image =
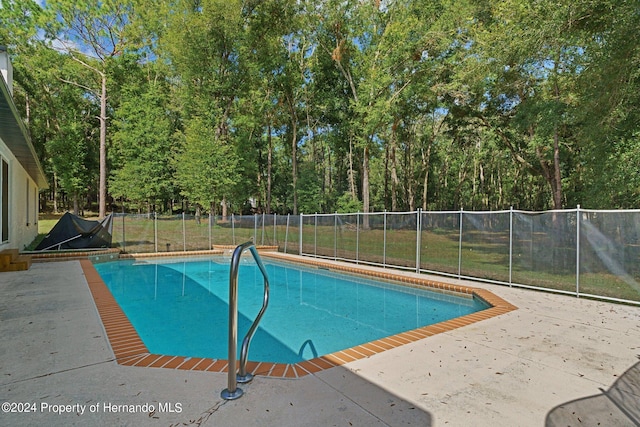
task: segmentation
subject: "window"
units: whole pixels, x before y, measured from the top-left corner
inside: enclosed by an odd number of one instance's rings
[[[38,222],[39,206],[39,197],[38,190],[37,186],[35,187],[34,188],[34,199],[33,207],[34,215],[34,219],[33,223],[37,226]]]
[[[27,177],[26,182],[26,226],[28,227],[30,224],[30,211],[29,207],[30,191],[29,180]]]
[[[0,238],[0,242],[5,242],[9,240],[9,168],[7,163],[4,158],[0,158],[0,219],[1,225]]]

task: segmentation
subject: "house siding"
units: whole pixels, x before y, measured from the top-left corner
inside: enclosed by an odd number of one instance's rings
[[[4,162],[0,161],[0,168],[8,166],[8,174],[0,173],[0,182],[3,177],[8,177],[8,186],[0,185],[0,223],[8,226],[4,233],[0,232],[0,250],[9,249],[24,250],[36,237],[38,233],[38,217],[39,205],[38,188],[35,182],[13,155],[4,142],[0,138],[0,157]],[[2,194],[4,189],[8,189],[7,195]],[[8,214],[8,218],[4,218],[3,213]]]
[[[5,46],[0,46],[0,206],[0,251],[7,249],[13,249],[24,250],[38,235],[39,190],[47,187],[47,180],[29,136],[25,124],[20,116],[13,99],[13,69]]]

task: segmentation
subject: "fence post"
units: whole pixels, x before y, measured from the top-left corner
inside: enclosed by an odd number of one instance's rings
[[[273,243],[275,246],[279,246],[277,242],[277,232],[276,234],[277,228],[277,214],[275,213],[273,214],[274,224],[273,233],[274,237],[273,239]]]
[[[232,245],[234,245],[234,247],[236,243],[235,234],[235,224],[234,215],[232,212],[231,216],[231,220],[232,236]]]
[[[577,205],[576,214],[577,218],[576,223],[576,295],[579,299],[580,295],[580,227],[581,221],[580,204]]]
[[[123,220],[122,222],[123,230],[123,252],[126,253],[126,233],[125,222],[125,218],[126,214],[124,212],[124,206],[123,208],[123,212],[122,216]]]
[[[289,241],[289,219],[291,216],[291,214],[287,214],[287,225],[284,230],[284,252],[286,255],[287,251],[287,244]]]
[[[334,215],[334,261],[337,260],[337,212],[335,212]]]
[[[513,255],[513,206],[511,206],[510,209],[510,213],[509,236],[509,282],[510,288],[512,285],[512,277]]]
[[[303,213],[300,213],[299,222],[299,255],[303,255],[302,241],[303,233],[302,228],[303,230]]]
[[[383,267],[386,268],[386,247],[387,219],[387,211],[385,208],[383,215]]]
[[[156,254],[158,251],[158,242],[157,233],[158,235],[157,228],[157,213],[155,212],[153,213],[154,219],[154,247]]]
[[[183,238],[183,251],[186,252],[186,231],[185,218],[185,214],[183,210],[182,215],[182,220]]]
[[[287,248],[288,238],[290,219],[290,214],[287,214],[287,218],[286,225],[285,234],[284,251],[285,255],[287,252]]]
[[[417,221],[416,228],[417,232],[416,237],[416,273],[420,274],[421,244],[421,208],[418,208],[417,213]]]
[[[359,218],[360,214],[359,211],[356,215],[357,219],[356,234],[356,264],[359,264],[359,233],[360,225]]]
[[[318,216],[317,211],[314,216],[314,257],[317,257],[317,222]]]
[[[257,244],[257,221],[258,215],[256,214],[254,214],[254,225],[253,242],[255,244]]]
[[[463,221],[463,208],[460,209],[459,238],[459,250],[458,271],[458,279],[462,278],[461,277],[461,273],[462,253],[462,243]]]
[[[208,232],[209,244],[208,249],[211,250],[213,249],[212,240],[212,215],[210,211],[208,221]]]

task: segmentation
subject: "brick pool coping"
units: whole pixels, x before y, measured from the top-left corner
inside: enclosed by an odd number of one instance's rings
[[[485,289],[443,283],[428,279],[346,265],[332,263],[316,259],[304,259],[296,258],[294,262],[404,283],[414,286],[419,286],[447,292],[452,292],[473,295],[488,303],[491,307],[485,310],[384,338],[302,362],[291,364],[284,364],[265,362],[247,362],[247,371],[256,375],[285,378],[298,378],[380,353],[416,341],[513,311],[518,308]],[[150,367],[215,372],[227,372],[228,364],[227,359],[219,359],[151,354],[101,278],[90,260],[84,258],[80,262],[117,363],[124,366]],[[292,257],[276,252],[264,252],[263,256],[291,261]]]
[[[62,261],[86,259],[90,257],[101,256],[110,256],[115,259],[119,256],[120,250],[116,248],[109,248],[111,249],[85,250],[71,250],[49,251],[26,251],[22,253],[31,257],[33,262],[55,262]]]

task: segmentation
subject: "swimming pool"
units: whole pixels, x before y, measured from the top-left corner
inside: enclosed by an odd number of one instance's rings
[[[265,266],[270,278],[271,290],[270,305],[252,341],[249,359],[254,361],[284,363],[297,363],[399,333],[483,310],[490,306],[483,301],[469,296],[457,296],[358,277],[326,270],[267,260]],[[158,354],[225,359],[227,355],[228,296],[229,260],[222,257],[208,257],[203,259],[124,260],[95,264],[96,269],[150,351]],[[243,336],[262,304],[262,276],[252,260],[243,258],[239,279],[239,337]]]

